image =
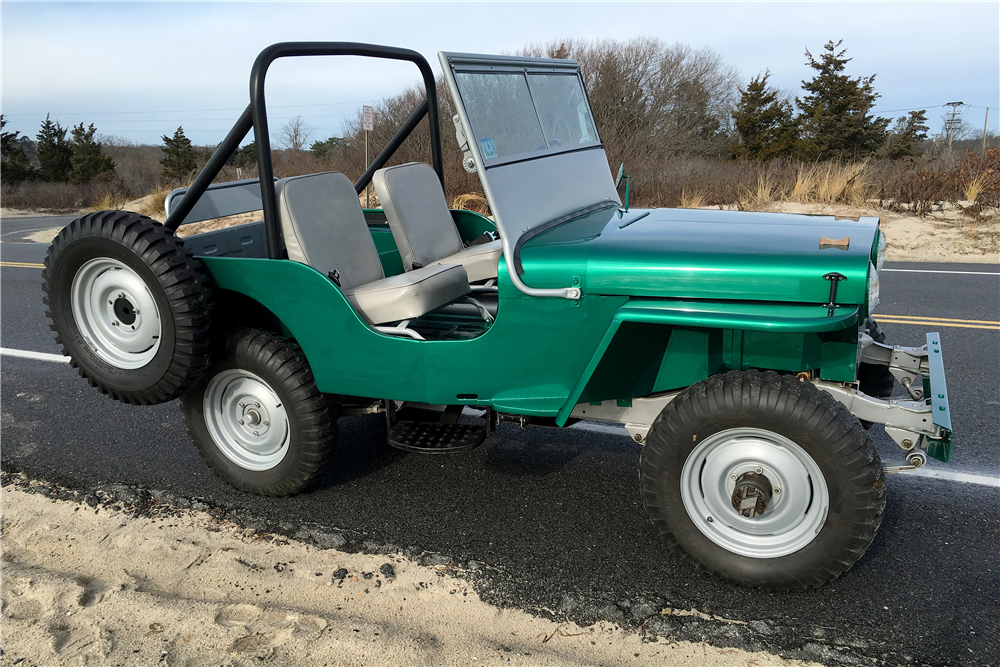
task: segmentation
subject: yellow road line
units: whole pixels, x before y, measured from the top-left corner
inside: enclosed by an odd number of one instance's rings
[[[44,265],[39,263],[13,262],[11,261],[0,261],[0,266],[4,267],[27,268],[44,268]]]
[[[967,324],[975,324],[1000,325],[1000,321],[991,321],[969,320],[938,317],[916,316],[894,315],[876,315],[875,316],[879,321],[885,318],[900,320],[930,321],[939,322],[953,322]]]
[[[962,324],[951,322],[932,320],[901,320],[879,317],[877,321],[880,323],[886,323],[916,325],[927,327],[931,326],[935,327],[952,328],[964,328],[994,330],[1000,331],[1000,322],[996,325]]]

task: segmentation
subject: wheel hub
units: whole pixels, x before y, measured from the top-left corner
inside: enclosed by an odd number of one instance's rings
[[[157,353],[162,333],[162,325],[153,294],[138,274],[120,261],[101,256],[83,264],[74,277],[71,289],[71,307],[78,329],[92,350],[105,361],[122,369],[137,369],[149,363]]]
[[[731,552],[754,558],[774,558],[794,553],[811,542],[823,527],[830,504],[829,492],[819,466],[805,450],[787,437],[772,431],[750,427],[724,430],[704,438],[690,453],[682,466],[680,482],[681,500],[695,526],[712,541]]]
[[[754,472],[747,472],[742,474],[737,478],[735,488],[731,497],[732,505],[735,511],[743,517],[752,518],[758,517],[765,512],[772,497],[772,486],[770,481],[765,475]]]
[[[130,300],[122,292],[123,296],[118,297],[113,303],[113,311],[117,319],[122,325],[129,326],[134,324],[136,320],[138,312]]]
[[[232,461],[247,470],[267,470],[279,464],[288,451],[290,434],[289,419],[285,408],[273,389],[259,376],[242,369],[227,369],[210,378],[204,393],[203,408],[208,431],[221,452]]]

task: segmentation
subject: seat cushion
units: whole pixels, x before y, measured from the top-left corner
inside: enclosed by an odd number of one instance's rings
[[[354,308],[370,323],[376,325],[415,318],[470,293],[467,273],[463,267],[458,265],[436,265],[431,267],[426,267],[372,282],[344,291],[345,295]]]
[[[438,175],[431,166],[424,163],[409,163],[378,170],[374,174],[372,182],[384,210],[405,270],[410,271],[415,264],[425,266],[457,253],[463,248],[463,242],[450,213]]]
[[[499,239],[491,242],[469,246],[456,253],[431,264],[431,265],[444,264],[458,264],[463,266],[467,271],[469,282],[474,282],[496,278],[498,270],[498,264],[502,251],[502,243]]]

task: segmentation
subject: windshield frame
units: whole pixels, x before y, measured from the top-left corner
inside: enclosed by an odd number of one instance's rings
[[[470,119],[469,126],[473,135],[469,144],[472,149],[476,151],[485,169],[561,154],[605,148],[604,147],[589,98],[586,87],[576,61],[565,61],[566,65],[561,67],[485,64],[477,64],[465,62],[453,63],[452,68],[455,75],[456,87],[464,113],[468,113],[465,99],[462,95],[462,89],[458,82],[457,74],[495,74],[502,75],[519,74],[523,76],[546,144],[546,149],[492,158],[487,158],[483,152],[480,140]],[[595,141],[582,145],[563,147],[549,147],[540,120],[531,83],[530,75],[544,75],[551,74],[562,76],[572,76],[577,79],[589,114],[590,123],[595,135]]]

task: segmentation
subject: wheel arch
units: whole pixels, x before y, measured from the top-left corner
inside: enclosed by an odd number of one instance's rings
[[[844,307],[831,314],[825,306],[794,304],[726,303],[631,300],[617,311],[605,335],[557,416],[557,424],[564,425],[577,404],[583,402],[630,398],[683,388],[721,372],[754,368],[790,372],[817,369],[824,380],[854,381],[857,370],[858,307]]]

